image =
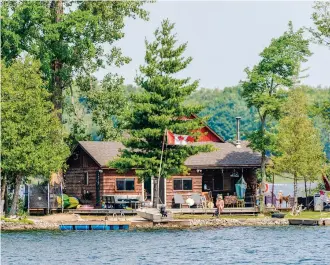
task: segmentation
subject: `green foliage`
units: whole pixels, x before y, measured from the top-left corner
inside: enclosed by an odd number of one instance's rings
[[[123,132],[123,124],[122,114],[127,110],[129,100],[127,92],[123,83],[123,78],[116,75],[107,74],[101,83],[95,81],[89,84],[90,88],[81,90],[84,84],[79,83],[70,90],[65,90],[65,112],[63,116],[63,119],[70,128],[73,143],[80,140],[89,140],[93,139],[110,141],[111,140],[120,140]]]
[[[117,168],[120,172],[124,172],[134,168],[138,176],[143,179],[148,179],[158,175],[163,139],[165,130],[167,129],[179,134],[190,134],[192,130],[199,128],[201,124],[201,119],[183,121],[180,117],[190,117],[191,113],[196,113],[200,111],[200,106],[187,105],[183,104],[185,99],[197,88],[199,82],[195,81],[191,82],[189,78],[178,78],[178,73],[185,69],[192,61],[191,57],[186,58],[183,56],[188,43],[178,45],[176,35],[172,33],[174,25],[167,20],[164,20],[161,25],[155,32],[155,40],[152,42],[145,41],[146,49],[145,60],[146,64],[140,67],[140,74],[136,79],[136,83],[143,91],[132,94],[131,105],[126,117],[127,122],[126,127],[129,131],[130,137],[124,141],[126,149],[122,151],[121,157],[110,164],[110,166]],[[187,174],[187,168],[183,165],[186,158],[201,151],[209,150],[209,146],[192,146],[168,146],[165,150],[163,168],[161,176],[166,177],[177,174]]]
[[[5,1],[1,7],[2,19],[2,29],[1,34],[2,44],[1,48],[3,57],[7,62],[16,58],[23,52],[27,52],[41,61],[41,71],[48,82],[50,91],[52,91],[54,73],[59,76],[63,83],[63,87],[68,87],[74,75],[81,77],[88,77],[100,67],[104,67],[104,63],[120,66],[127,63],[130,59],[122,55],[121,50],[114,46],[109,51],[105,51],[103,47],[105,43],[113,45],[115,41],[124,37],[124,21],[126,17],[147,19],[147,12],[140,7],[145,3],[138,1],[91,1],[65,2],[63,7],[62,1],[18,1],[14,4]],[[61,64],[60,73],[55,73],[52,65],[57,59]],[[59,11],[62,7],[63,12]]]
[[[62,127],[56,116],[53,105],[49,99],[50,95],[43,87],[43,83],[40,77],[39,70],[40,64],[28,57],[28,58],[15,60],[11,66],[7,67],[2,62],[1,85],[1,105],[2,128],[1,139],[2,160],[1,163],[2,174],[15,177],[18,175],[22,177],[27,177],[37,175],[43,175],[48,178],[51,172],[55,172],[63,167],[63,163],[70,152],[68,148],[63,141]]]
[[[286,97],[286,91],[281,88],[291,88],[297,81],[301,63],[306,61],[306,58],[311,55],[309,48],[309,42],[303,38],[303,30],[293,31],[292,23],[290,22],[288,31],[278,38],[272,40],[269,46],[265,48],[261,54],[261,61],[251,69],[247,68],[245,71],[247,75],[247,79],[242,82],[243,91],[242,95],[245,99],[249,107],[255,107],[258,113],[260,121],[260,125],[257,131],[250,136],[251,145],[255,150],[260,151],[262,155],[261,160],[261,170],[264,183],[266,176],[265,164],[266,162],[266,150],[273,150],[272,138],[269,132],[270,118],[275,120],[279,118],[281,114],[281,107]]]
[[[330,49],[330,2],[326,1],[319,1],[315,2],[313,7],[314,11],[312,15],[312,19],[314,23],[316,28],[311,28],[308,30],[312,33],[314,41],[315,41],[320,44],[327,45]]]
[[[305,94],[301,90],[295,89],[290,92],[290,96],[288,101],[284,106],[285,116],[280,120],[278,128],[277,148],[279,155],[274,157],[273,158],[275,172],[280,173],[290,173],[296,178],[303,178],[307,177],[307,180],[313,181],[321,175],[325,161],[325,157],[322,148],[319,132],[314,128],[312,120],[308,117],[307,106],[307,99]]]
[[[241,138],[245,140],[247,135],[258,128],[258,122],[256,122],[256,110],[252,107],[248,108],[246,103],[242,97],[242,89],[239,85],[234,87],[227,87],[222,90],[218,89],[206,89],[206,88],[198,90],[190,95],[186,101],[187,103],[202,104],[204,108],[199,114],[200,116],[208,119],[208,125],[217,133],[223,137],[226,141],[234,140],[236,136],[236,121],[235,117],[241,117]]]
[[[121,96],[122,78],[115,75],[107,76],[100,86],[96,87],[92,85],[95,81],[94,73],[106,65],[119,67],[129,62],[130,58],[123,55],[120,48],[115,46],[115,42],[124,37],[124,19],[129,18],[134,18],[148,19],[148,13],[142,8],[144,1],[51,1],[4,1],[1,6],[2,23],[1,38],[1,50],[3,59],[9,64],[22,54],[27,53],[41,62],[40,70],[46,86],[51,93],[51,97],[56,109],[60,111],[57,115],[62,119],[61,114],[65,112],[66,117],[65,121],[70,122],[67,127],[71,129],[70,143],[92,137],[88,134],[89,128],[82,122],[83,118],[77,112],[84,114],[84,109],[77,110],[80,106],[68,104],[66,97],[74,85],[79,99],[85,98],[88,110],[92,114],[92,118],[98,129],[99,136],[108,139],[114,140],[121,132],[117,130],[116,117],[118,112],[122,112],[125,106],[121,107],[123,100]],[[104,48],[105,44],[110,45],[109,49]],[[63,100],[65,105],[63,110]]]

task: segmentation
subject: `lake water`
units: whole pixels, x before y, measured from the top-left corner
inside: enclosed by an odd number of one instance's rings
[[[189,230],[120,231],[101,231],[31,232],[15,232],[1,233],[1,251],[2,259],[1,264],[40,264],[44,265],[61,264],[121,264],[125,265],[132,264],[254,264],[330,264],[330,227],[297,227],[288,226],[284,227],[248,227],[220,228]]]

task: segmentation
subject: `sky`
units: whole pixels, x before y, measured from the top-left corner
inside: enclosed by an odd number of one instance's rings
[[[192,63],[179,76],[190,77],[194,80],[200,80],[200,87],[211,88],[222,88],[236,85],[245,78],[244,68],[254,66],[259,60],[259,54],[265,47],[269,45],[272,38],[280,36],[287,29],[288,21],[292,21],[295,29],[302,27],[309,27],[313,25],[311,18],[313,2],[307,2],[257,1],[253,2],[243,1],[162,1],[146,4],[145,8],[151,13],[149,21],[126,19],[125,37],[116,44],[122,48],[124,54],[132,58],[130,63],[118,69],[108,68],[100,70],[97,74],[98,78],[102,78],[108,72],[116,72],[123,76],[126,84],[133,84],[140,64],[144,64],[145,47],[144,40],[152,41],[155,29],[160,26],[162,20],[167,18],[175,24],[175,30],[179,43],[188,42],[188,46],[185,55],[194,57]],[[330,54],[330,49],[321,45],[311,44],[311,50],[313,54],[303,68],[309,69],[303,73],[309,76],[302,81],[306,85],[330,87],[330,72],[329,68]]]

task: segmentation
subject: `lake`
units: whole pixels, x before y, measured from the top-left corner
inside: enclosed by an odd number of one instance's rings
[[[6,232],[1,235],[1,246],[2,264],[38,264],[47,265],[58,264],[62,265],[67,264],[172,264],[269,264],[330,264],[330,227],[298,227],[286,226],[284,227],[245,227],[217,228],[190,230],[163,230],[141,231],[70,231],[62,232],[58,231]]]

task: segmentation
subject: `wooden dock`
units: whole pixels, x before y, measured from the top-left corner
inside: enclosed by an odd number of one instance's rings
[[[130,210],[124,209],[65,209],[64,212],[71,213],[80,214],[99,215],[114,215],[112,214],[121,215],[121,214],[128,215],[136,215],[136,210],[134,209]]]
[[[123,209],[87,209],[83,210],[79,209],[65,209],[65,212],[70,213],[80,214],[99,215],[122,215],[120,214],[127,215],[136,215],[138,211],[142,209],[133,209],[129,210]],[[204,208],[206,209],[200,208],[167,208],[168,214],[204,214],[213,214],[216,210],[216,208]],[[234,208],[224,208],[223,214],[258,214],[260,209],[252,207],[236,207]]]
[[[206,209],[200,208],[182,208],[178,209],[170,209],[168,210],[174,214],[214,214],[216,210],[216,208],[204,208]],[[250,207],[243,207],[239,208],[224,208],[222,214],[257,214],[259,213],[259,209],[258,208]]]
[[[296,225],[311,226],[315,226],[319,225],[319,220],[309,219],[290,219],[288,220],[290,225]]]

